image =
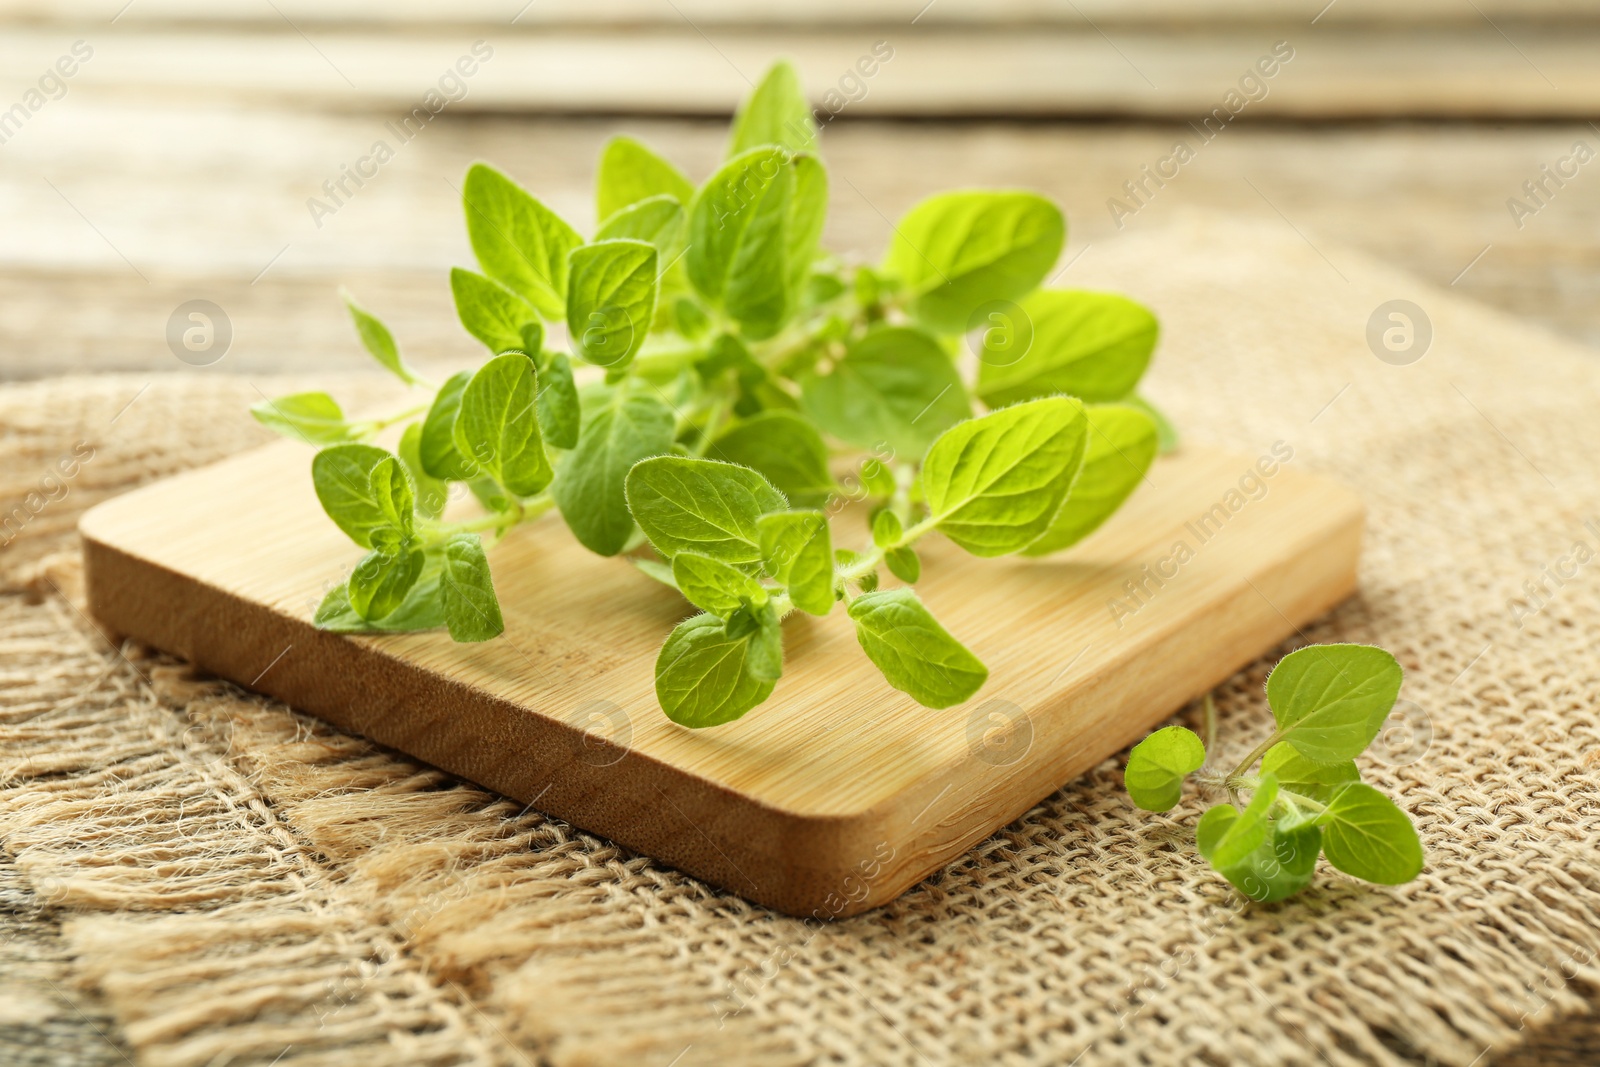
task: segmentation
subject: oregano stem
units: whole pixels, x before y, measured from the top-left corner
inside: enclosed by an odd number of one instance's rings
[[[1228,777],[1232,779],[1240,778],[1259,760],[1264,756],[1267,751],[1282,740],[1283,734],[1281,730],[1275,730],[1270,736],[1247,755]]]

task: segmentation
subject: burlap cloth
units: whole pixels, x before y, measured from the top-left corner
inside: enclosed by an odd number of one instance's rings
[[[1600,515],[1600,369],[1587,351],[1293,230],[1195,219],[1091,249],[1058,283],[1123,288],[1156,307],[1166,329],[1151,388],[1190,436],[1256,455],[1283,438],[1300,464],[1356,484],[1371,508],[1360,595],[1303,637],[1380,643],[1400,657],[1425,744],[1396,743],[1364,769],[1417,819],[1429,859],[1419,880],[1393,890],[1354,883],[1325,867],[1316,888],[1281,906],[1247,906],[1183,844],[1201,807],[1193,797],[1165,818],[1133,810],[1111,759],[891,905],[848,921],[812,925],[768,912],[617,847],[134,646],[114,651],[81,618],[73,521],[94,500],[261,440],[242,408],[289,383],[235,379],[214,368],[161,376],[66,379],[1,389],[3,499],[8,513],[79,440],[95,453],[4,551],[0,838],[31,888],[61,917],[73,979],[104,1002],[136,1057],[149,1064],[725,1064],[1483,1063],[1586,1004],[1600,979],[1600,802],[1595,698],[1600,687],[1600,564],[1578,569],[1530,615],[1507,604],[1580,541],[1600,547],[1584,520]],[[1433,322],[1432,349],[1410,367],[1379,362],[1364,336],[1372,309],[1394,297],[1417,301]],[[1262,660],[1219,692],[1225,752],[1242,755],[1267,731]],[[345,384],[354,400],[377,384]]]

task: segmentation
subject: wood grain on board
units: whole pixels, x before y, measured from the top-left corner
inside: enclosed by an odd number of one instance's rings
[[[111,628],[785,912],[835,918],[888,901],[1352,593],[1364,512],[1350,490],[1274,460],[1190,447],[1156,464],[1146,484],[1107,526],[1071,551],[1049,559],[974,561],[941,539],[928,546],[919,592],[942,622],[989,665],[990,681],[968,704],[934,712],[888,687],[857,646],[845,612],[785,623],[786,672],[771,700],[733,724],[695,732],[667,721],[653,698],[653,665],[662,639],[692,608],[624,562],[587,554],[553,517],[513,532],[491,555],[507,628],[499,640],[458,646],[443,633],[346,637],[317,631],[309,621],[323,594],[361,555],[321,513],[308,479],[309,450],[284,442],[138,490],[92,509],[82,519],[90,610]]]

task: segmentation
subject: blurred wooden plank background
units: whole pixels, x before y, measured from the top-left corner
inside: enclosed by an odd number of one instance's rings
[[[956,0],[880,0],[759,7],[711,1],[607,0],[590,5],[494,0],[447,5],[399,4],[373,17],[360,4],[249,0],[219,9],[185,0],[89,0],[57,5],[38,0],[4,0],[0,16],[11,23],[0,44],[0,86],[19,90],[57,56],[62,29],[72,28],[97,50],[83,92],[225,96],[345,109],[409,105],[440,75],[440,50],[483,40],[497,60],[474,77],[459,110],[722,114],[732,106],[776,51],[792,57],[815,92],[844,87],[856,116],[1204,116],[1275,41],[1287,41],[1296,58],[1249,109],[1253,117],[1586,117],[1600,111],[1600,68],[1589,60],[1600,43],[1600,11],[1556,18],[1554,2],[1380,5],[1370,0],[1294,0],[1274,5],[1248,0],[1133,4]],[[893,49],[894,61],[856,94],[849,88],[854,66],[879,41]]]

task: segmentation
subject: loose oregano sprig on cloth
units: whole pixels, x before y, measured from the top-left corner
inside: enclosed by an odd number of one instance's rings
[[[1395,703],[1402,683],[1402,669],[1392,655],[1375,647],[1352,644],[1310,645],[1283,658],[1268,677],[1266,692],[1278,728],[1228,774],[1201,773],[1207,753],[1201,738],[1185,727],[1169,726],[1148,736],[1132,749],[1124,777],[1128,792],[1139,808],[1166,812],[1179,802],[1185,777],[1227,792],[1231,801],[1208,808],[1196,828],[1200,854],[1244,895],[1258,902],[1280,901],[1310,885],[1319,853],[1340,871],[1376,884],[1395,885],[1414,879],[1424,863],[1419,838],[1407,815],[1384,794],[1362,782],[1354,760],[1374,741]]]
[[[327,393],[301,393],[256,405],[255,417],[280,432],[320,447],[311,471],[323,509],[367,555],[315,613],[318,626],[344,632],[446,628],[458,642],[491,639],[504,629],[484,542],[555,509],[580,543],[601,556],[623,555],[701,610],[668,635],[656,665],[658,699],[670,719],[695,728],[733,721],[769,696],[783,671],[782,619],[796,611],[825,616],[843,601],[863,650],[892,686],[935,709],[968,700],[987,679],[984,664],[939,624],[915,593],[921,539],[936,530],[977,557],[1066,549],[1103,523],[1139,484],[1170,429],[1134,391],[1157,343],[1157,322],[1147,309],[1115,293],[1040,289],[1066,239],[1062,212],[1043,197],[1023,191],[959,191],[927,198],[901,218],[882,264],[852,269],[818,249],[829,187],[812,116],[791,67],[776,65],[736,116],[727,161],[698,189],[671,164],[628,137],[609,142],[598,163],[598,229],[590,240],[495,168],[474,164],[462,187],[467,233],[481,272],[453,269],[449,282],[462,326],[489,350],[487,362],[435,386],[410,368],[385,325],[351,301],[348,307],[363,345],[387,369],[428,398],[388,417],[353,421]],[[870,544],[840,547],[829,519],[850,500],[870,507]],[[445,501],[464,486],[487,512],[461,522],[444,516]],[[394,426],[404,426],[394,454],[369,442]],[[962,375],[964,337],[978,358],[972,381]]]

